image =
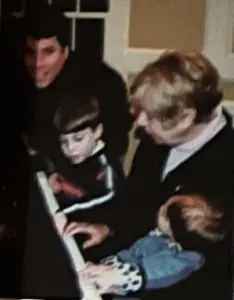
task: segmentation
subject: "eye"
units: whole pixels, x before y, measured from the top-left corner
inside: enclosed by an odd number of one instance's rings
[[[73,141],[78,142],[79,142],[83,141],[84,137],[82,136],[74,136],[73,139]]]
[[[44,54],[49,55],[53,54],[55,52],[55,48],[53,47],[48,47],[43,50]]]

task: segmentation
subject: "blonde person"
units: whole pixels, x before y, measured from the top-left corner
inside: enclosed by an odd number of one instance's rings
[[[168,51],[155,61],[146,66],[136,77],[131,87],[130,96],[131,110],[135,118],[136,125],[142,130],[141,141],[136,153],[128,180],[124,201],[126,205],[125,212],[121,211],[122,236],[126,239],[126,247],[149,232],[155,225],[155,214],[164,203],[173,195],[179,192],[184,194],[191,193],[204,195],[209,200],[209,204],[218,209],[226,220],[226,231],[230,232],[232,227],[228,225],[231,218],[234,193],[234,135],[230,117],[224,110],[221,105],[223,97],[220,87],[219,73],[215,67],[206,57],[199,53],[175,51]],[[140,294],[140,299],[170,299],[189,300],[206,299],[222,300],[231,298],[231,241],[228,232],[225,238],[211,247],[206,253],[204,266],[198,271],[193,273],[186,279],[172,286],[162,289]]]

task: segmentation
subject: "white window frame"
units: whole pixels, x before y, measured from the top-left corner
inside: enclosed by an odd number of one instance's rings
[[[212,60],[219,70],[222,78],[225,80],[234,81],[234,54],[232,50],[233,35],[234,21],[234,0],[207,0],[206,26],[205,30],[204,49],[204,53]]]
[[[101,13],[97,12],[80,12],[80,0],[76,0],[76,11],[72,12],[65,12],[65,16],[73,20],[72,25],[72,51],[75,50],[75,41],[76,19],[103,19],[105,28],[104,37],[104,60],[112,66],[121,73],[124,74],[123,61],[124,57],[123,56],[125,45],[126,38],[124,34],[126,29],[126,24],[129,18],[128,4],[129,0],[109,0],[109,11]]]

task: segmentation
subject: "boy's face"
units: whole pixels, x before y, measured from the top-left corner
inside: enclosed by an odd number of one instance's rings
[[[93,130],[89,127],[80,131],[72,133],[59,135],[61,136],[60,137],[61,148],[65,156],[70,160],[72,164],[78,164],[82,162],[91,155],[93,151],[95,148],[97,141],[100,137],[101,135],[98,128]]]

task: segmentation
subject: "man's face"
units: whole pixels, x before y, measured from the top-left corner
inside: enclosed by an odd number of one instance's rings
[[[91,155],[96,145],[98,137],[97,132],[96,130],[92,130],[90,127],[83,130],[74,133],[64,134],[60,135],[60,139],[61,147],[62,151],[67,158],[74,164],[78,164],[82,162]]]
[[[34,83],[37,88],[45,88],[49,86],[54,80],[61,71],[68,56],[68,48],[63,49],[58,41],[56,37],[47,38],[38,40],[31,37],[26,37],[26,50],[24,56],[25,65],[30,77]]]

